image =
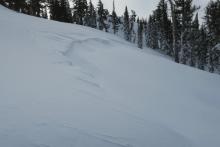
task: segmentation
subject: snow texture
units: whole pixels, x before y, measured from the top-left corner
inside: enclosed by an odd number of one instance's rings
[[[113,35],[85,27],[46,20],[16,13],[0,6],[0,133],[0,147],[7,147],[220,147],[220,76],[177,64],[149,49],[140,50],[133,45]]]

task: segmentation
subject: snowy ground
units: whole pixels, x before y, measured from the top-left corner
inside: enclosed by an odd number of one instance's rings
[[[0,133],[0,147],[7,147],[220,147],[220,76],[208,73],[177,64],[147,49],[142,51],[121,39],[109,34],[80,26],[55,22],[18,14],[0,6]]]

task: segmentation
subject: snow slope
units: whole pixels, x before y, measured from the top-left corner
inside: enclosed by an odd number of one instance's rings
[[[81,26],[50,21],[15,13],[0,6],[0,127],[0,147],[7,147],[220,147],[220,76],[208,73],[177,64],[147,49],[143,51],[115,36]]]

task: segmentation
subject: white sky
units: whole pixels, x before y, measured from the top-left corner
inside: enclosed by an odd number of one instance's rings
[[[131,9],[136,11],[137,15],[145,18],[149,16],[150,13],[151,15],[152,9],[153,11],[156,7],[159,1],[160,0],[115,0],[116,10],[119,16],[123,14],[126,5],[127,5],[130,12]],[[208,0],[194,0],[195,4],[200,5],[201,7],[200,11],[202,12],[204,8],[207,4],[210,1]],[[113,0],[102,0],[104,4],[104,7],[109,9],[110,11],[112,10],[112,6]],[[98,0],[92,0],[95,5],[96,5]],[[200,17],[202,17],[202,14],[200,14]]]

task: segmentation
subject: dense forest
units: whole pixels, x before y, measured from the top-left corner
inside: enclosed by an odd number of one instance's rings
[[[5,6],[18,12],[38,17],[40,17],[57,21],[82,25],[112,33],[118,35],[123,36],[125,40],[136,44],[140,48],[149,47],[173,58],[175,62],[187,65],[215,73],[220,73],[220,0],[213,1],[211,0],[205,9],[205,14],[202,24],[199,20],[198,10],[201,7],[193,5],[193,0],[160,0],[156,8],[153,12],[147,19],[138,17],[134,10],[129,11],[127,7],[125,9],[124,15],[119,17],[115,10],[115,5],[113,1],[113,11],[111,12],[105,8],[103,2],[99,0],[98,5],[95,7],[91,0],[88,3],[87,0],[72,0],[71,3],[67,0],[1,0],[0,3]]]

